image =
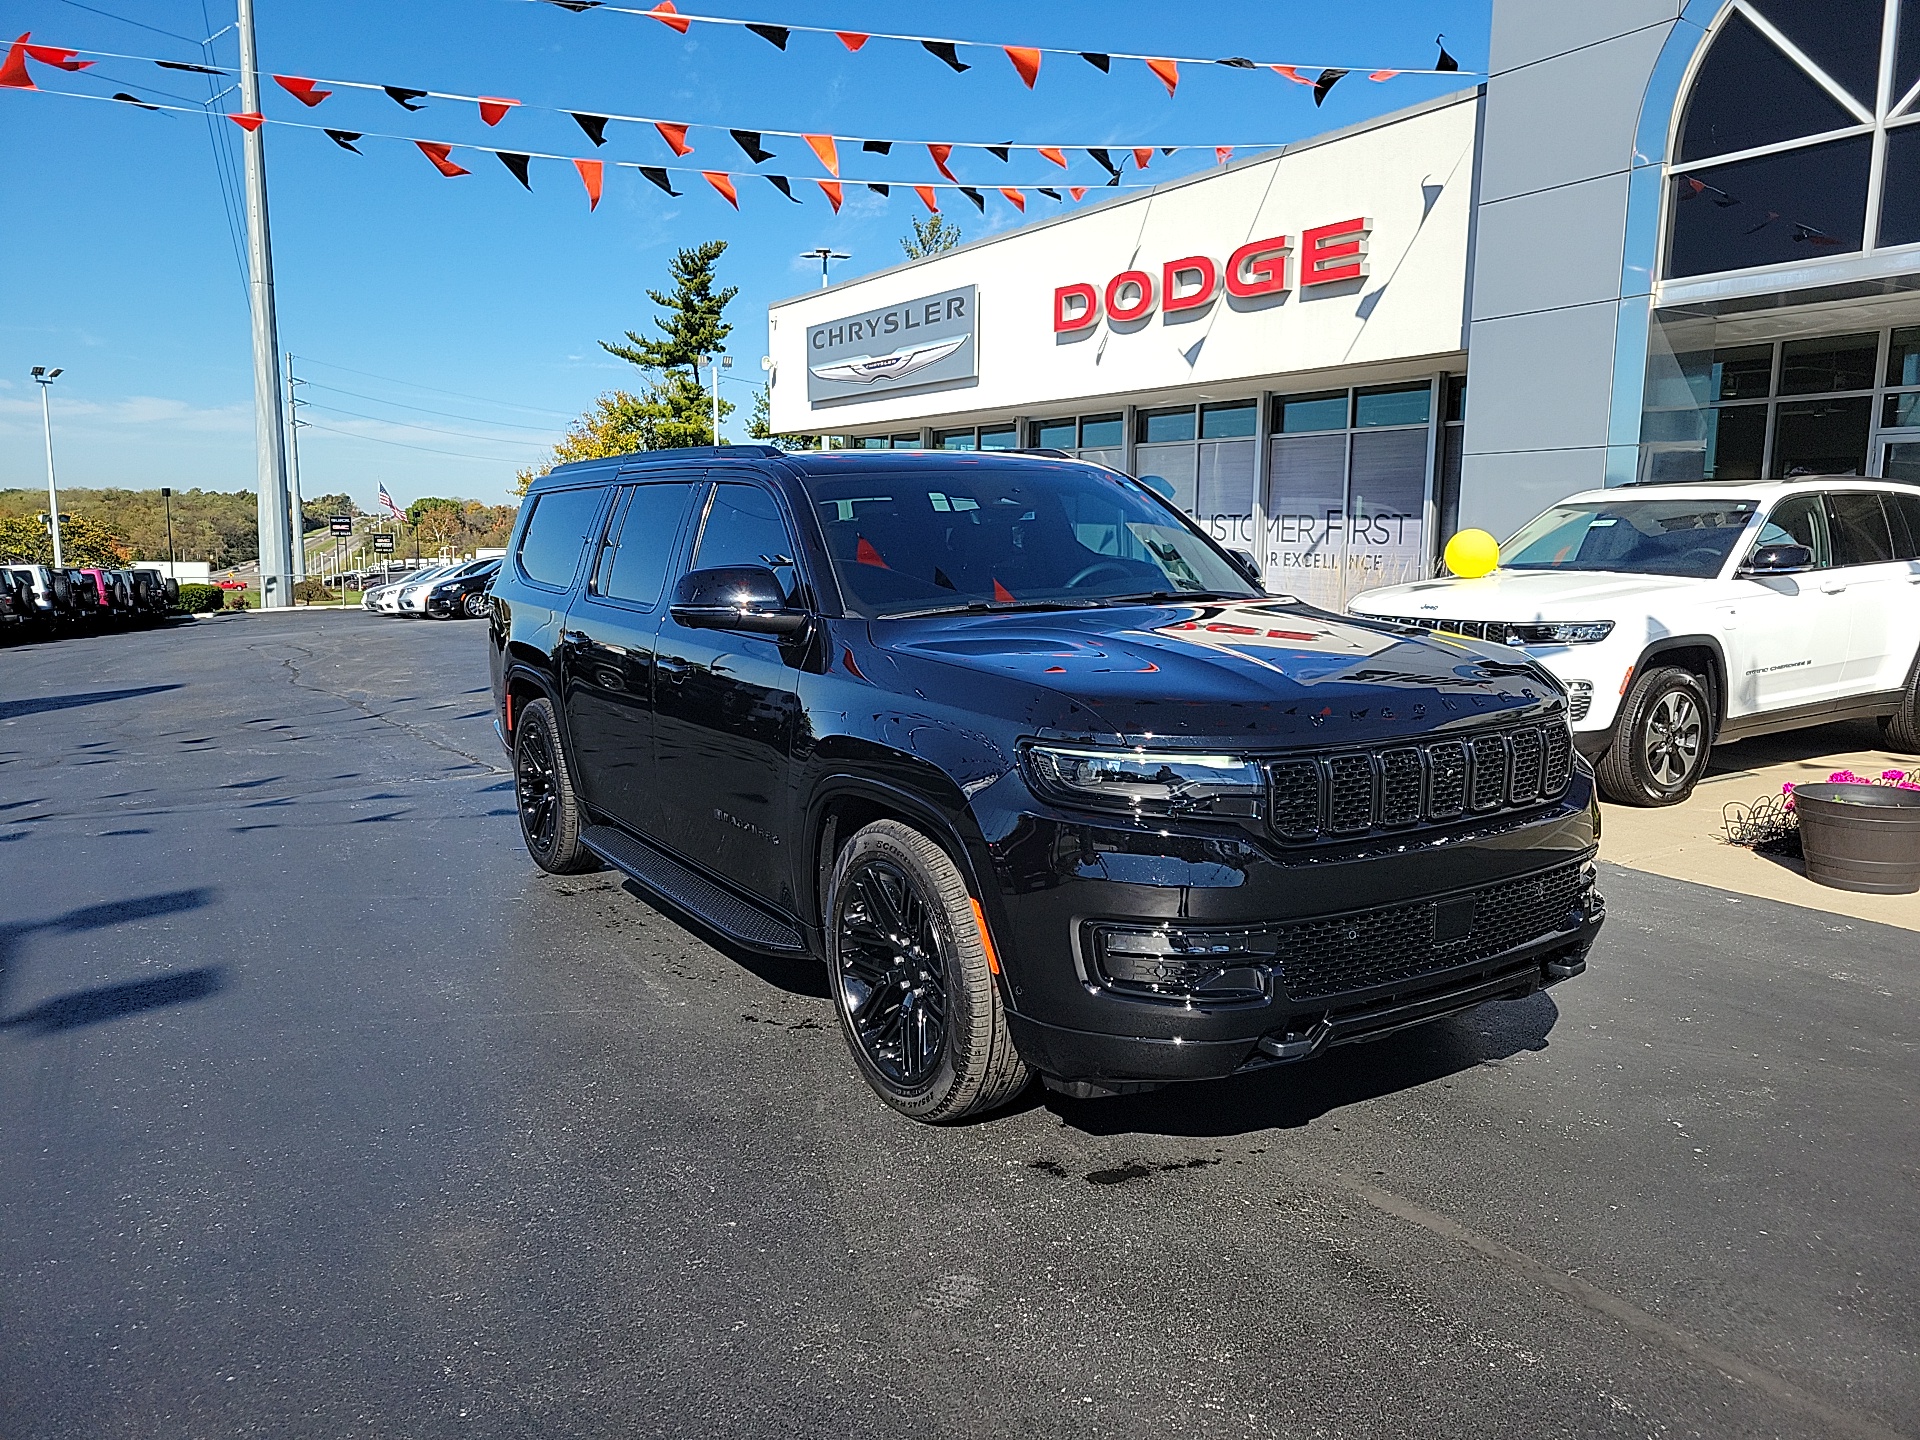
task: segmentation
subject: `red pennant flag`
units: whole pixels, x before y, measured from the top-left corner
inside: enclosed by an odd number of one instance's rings
[[[1221,164],[1225,164],[1230,158],[1233,152],[1233,147],[1215,147],[1216,159],[1216,163]]]
[[[582,180],[590,201],[590,212],[596,209],[602,193],[603,177],[603,163],[595,159],[575,159],[573,162]]]
[[[693,148],[685,142],[688,126],[684,124],[672,124],[665,122],[654,122],[658,132],[677,156],[684,156],[690,153]]]
[[[1017,188],[1009,187],[998,187],[1001,194],[1023,214],[1027,211],[1023,192]]]
[[[76,51],[64,48],[26,44],[24,48],[27,56],[37,62],[57,67],[68,72],[77,72],[93,65],[95,61],[78,59]],[[23,41],[28,37],[22,36]]]
[[[803,137],[830,173],[837,178],[839,174],[836,142],[833,136],[808,134]]]
[[[416,145],[442,175],[451,178],[472,173],[450,159],[451,144],[436,142],[414,141]]]
[[[1132,152],[1139,170],[1144,170],[1148,167],[1152,152],[1152,147],[1135,147]]]
[[[256,112],[229,113],[228,118],[249,133],[257,131],[264,122],[264,115]]]
[[[1313,79],[1301,76],[1296,66],[1275,64],[1270,67],[1285,78],[1297,84],[1303,85],[1311,88],[1316,83]]]
[[[1369,74],[1367,78],[1371,81],[1382,82],[1398,75],[1403,72],[1396,70],[1380,70]]]
[[[933,187],[929,185],[915,185],[913,188],[930,211],[937,213],[939,208]]]
[[[710,172],[702,171],[704,177],[737,211],[739,207],[736,190],[728,174],[721,172]]]
[[[878,550],[863,536],[856,536],[855,563],[875,568],[886,569],[890,568],[886,563]]]
[[[1037,153],[1062,168],[1068,168],[1068,162],[1062,150],[1056,147],[1043,147],[1037,148]]]
[[[644,13],[659,20],[679,33],[684,34],[689,30],[691,22],[683,18],[679,18],[673,0],[661,0],[654,8]]]
[[[836,215],[840,210],[843,200],[843,190],[840,181],[816,180],[816,184],[821,188]]]
[[[947,180],[957,183],[957,178],[948,167],[947,162],[953,148],[951,144],[929,144],[927,147],[936,167]]]
[[[318,89],[316,81],[308,78],[276,74],[272,78],[286,91],[308,108],[316,107],[334,92]]]
[[[1170,97],[1174,96],[1179,82],[1177,63],[1169,59],[1147,59],[1145,63],[1152,73],[1160,79],[1165,86]]]
[[[519,106],[521,102],[511,99],[496,97],[477,97],[481,117],[484,123],[490,127],[497,125],[510,109]]]
[[[858,52],[867,42],[870,37],[866,34],[855,32],[841,32],[835,31],[836,35],[850,52]]]
[[[26,41],[31,33],[27,31],[9,47],[4,64],[0,66],[0,87],[27,89],[37,89],[26,68]]]
[[[1038,48],[1003,46],[1004,51],[1029,90],[1034,88],[1041,65],[1042,54]]]
[[[994,598],[996,602],[1006,603],[1015,601],[1016,597],[1003,586],[996,576],[993,580]]]
[[[1069,188],[1069,193],[1074,201],[1078,202],[1084,197],[1087,187],[1075,186]]]

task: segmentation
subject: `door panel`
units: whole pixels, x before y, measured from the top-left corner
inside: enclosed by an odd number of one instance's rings
[[[791,647],[761,636],[681,627],[667,611],[658,630],[657,749],[664,834],[670,846],[745,890],[785,909],[795,908],[789,880],[794,818],[789,761],[800,720],[799,677]],[[757,485],[727,482],[713,485],[699,522],[700,534],[687,569],[729,565],[769,565],[792,594],[800,590],[795,545],[774,495]]]
[[[645,835],[657,833],[661,823],[654,755],[655,638],[664,609],[663,590],[693,498],[703,488],[690,477],[622,486],[583,592],[568,613],[563,646],[563,688],[581,795],[591,809]]]
[[[1729,680],[1728,715],[1734,717],[1819,702],[1846,694],[1843,677],[1850,620],[1844,598],[1845,585],[1834,579],[1827,515],[1819,495],[1800,495],[1781,500],[1763,524],[1755,545],[1798,543],[1814,551],[1817,569],[1798,575],[1742,579],[1736,582],[1740,592],[1731,608],[1732,627],[1727,636]]]
[[[1843,597],[1850,621],[1843,678],[1846,692],[1853,696],[1897,688],[1903,681],[1912,652],[1908,645],[1896,656],[1896,644],[1904,639],[1903,612],[1910,614],[1920,601],[1907,583],[1910,564],[1897,558],[1890,519],[1877,492],[1835,490],[1827,498],[1835,566],[1833,575],[1846,585]]]

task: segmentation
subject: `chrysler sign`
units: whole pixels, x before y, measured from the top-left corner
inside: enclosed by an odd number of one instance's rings
[[[970,285],[809,327],[807,334],[808,402],[867,398],[977,378],[977,286]]]

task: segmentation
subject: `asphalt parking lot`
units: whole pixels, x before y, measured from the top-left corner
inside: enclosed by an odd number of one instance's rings
[[[1245,1080],[1092,1103],[1032,1095],[1013,1113],[963,1129],[920,1128],[880,1106],[849,1066],[816,970],[717,949],[608,875],[545,877],[525,858],[489,713],[481,628],[342,615],[241,616],[0,651],[0,1425],[4,1436],[1336,1436],[1882,1436],[1920,1433],[1919,966],[1910,932],[1605,866],[1611,918],[1586,975],[1545,994]]]

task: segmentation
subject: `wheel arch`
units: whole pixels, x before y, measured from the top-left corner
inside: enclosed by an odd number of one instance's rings
[[[1726,720],[1729,686],[1725,654],[1721,643],[1716,637],[1705,634],[1666,636],[1649,644],[1643,651],[1632,673],[1635,680],[1656,665],[1669,665],[1690,670],[1701,679],[1707,690],[1716,737]]]

